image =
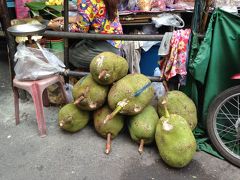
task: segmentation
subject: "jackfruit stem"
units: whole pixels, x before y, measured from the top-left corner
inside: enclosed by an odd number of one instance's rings
[[[111,147],[111,133],[108,133],[107,136],[107,140],[105,153],[108,154],[110,153]]]
[[[79,97],[74,101],[74,105],[76,105],[80,103],[85,97],[83,95]]]
[[[61,127],[63,127],[65,123],[71,123],[72,119],[72,116],[69,116],[65,118],[59,123],[60,128]]]
[[[163,85],[165,89],[166,92],[169,92],[169,89],[166,81],[163,81]]]
[[[143,153],[144,143],[144,139],[141,139],[140,142],[139,149],[138,150],[141,155]]]
[[[102,80],[105,76],[106,76],[107,72],[108,71],[104,70],[102,71],[101,71],[98,77],[98,79]]]
[[[123,107],[121,106],[117,106],[114,111],[110,114],[106,116],[106,118],[103,123],[105,124],[114,117],[121,111]]]
[[[167,103],[166,99],[165,98],[162,102],[163,108],[164,106],[165,115],[163,115],[167,118],[171,117],[170,116],[170,115],[167,109],[166,103]]]

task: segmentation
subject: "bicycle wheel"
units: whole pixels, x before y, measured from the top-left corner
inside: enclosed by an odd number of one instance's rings
[[[240,86],[236,86],[226,90],[217,96],[211,104],[208,110],[207,125],[207,130],[211,141],[220,154],[227,160],[236,166],[240,167]]]

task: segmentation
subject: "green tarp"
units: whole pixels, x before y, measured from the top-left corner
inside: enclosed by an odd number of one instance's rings
[[[211,17],[205,37],[200,46],[199,45],[197,34],[193,32],[192,42],[189,60],[187,82],[186,86],[181,89],[191,97],[197,106],[199,118],[198,128],[193,131],[196,138],[198,146],[198,150],[204,151],[222,159],[222,157],[211,147],[209,139],[204,129],[207,127],[206,122],[209,106],[215,97],[221,92],[230,87],[240,84],[239,81],[230,79],[233,74],[240,73],[240,17],[234,15],[223,11],[219,9],[216,9]],[[193,28],[194,32],[198,29]]]
[[[185,87],[185,91],[195,102],[198,108],[200,117],[199,118],[199,126],[206,129],[206,119],[208,111],[208,107],[215,97],[217,95],[224,90],[237,84],[239,81],[230,79],[233,74],[240,73],[240,17],[223,11],[217,8],[212,15],[208,27],[205,37],[199,48],[199,50],[196,55],[196,57],[190,57],[188,69],[190,73],[187,82],[187,86]],[[192,42],[193,42],[192,50],[193,52],[197,42],[194,38],[197,36],[193,36]]]

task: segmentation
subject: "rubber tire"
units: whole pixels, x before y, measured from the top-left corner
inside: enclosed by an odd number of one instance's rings
[[[225,149],[219,142],[214,132],[214,125],[213,120],[215,113],[215,112],[221,103],[226,99],[231,96],[237,94],[235,95],[239,94],[240,97],[240,85],[237,86],[235,86],[228,89],[219,94],[213,101],[209,107],[208,111],[207,124],[207,131],[210,139],[214,146],[221,155],[227,160],[231,163],[239,167],[240,167],[240,159],[237,158],[228,153]]]

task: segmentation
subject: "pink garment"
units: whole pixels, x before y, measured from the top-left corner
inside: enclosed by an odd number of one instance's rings
[[[167,81],[171,78],[177,75],[179,75],[183,78],[187,75],[187,71],[186,67],[187,59],[188,51],[187,53],[188,47],[189,38],[191,33],[191,29],[187,29],[185,30],[178,30],[173,32],[172,38],[170,44],[170,52],[169,56],[164,59],[161,63],[161,67],[162,77],[166,79]]]
[[[25,7],[25,3],[33,1],[31,0],[15,0],[15,5],[16,17],[17,19],[21,19],[29,17],[29,13],[27,12],[29,12],[29,8]]]

